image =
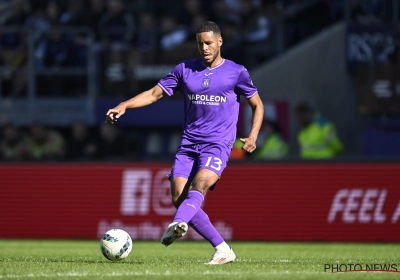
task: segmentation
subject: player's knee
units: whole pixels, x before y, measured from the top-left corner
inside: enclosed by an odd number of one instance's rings
[[[207,193],[208,188],[212,186],[212,184],[206,179],[205,179],[200,178],[194,181],[191,186],[191,190],[195,190],[201,192],[205,197],[206,191]]]

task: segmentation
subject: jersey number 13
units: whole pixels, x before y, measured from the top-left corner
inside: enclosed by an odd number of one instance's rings
[[[205,165],[207,168],[208,166],[218,171],[221,169],[222,160],[220,158],[214,157],[215,158],[211,157],[208,157],[208,159]]]

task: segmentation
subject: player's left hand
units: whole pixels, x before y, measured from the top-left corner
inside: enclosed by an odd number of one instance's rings
[[[243,147],[241,148],[247,152],[252,153],[256,148],[256,139],[249,137],[247,138],[240,138],[240,141],[244,143]]]

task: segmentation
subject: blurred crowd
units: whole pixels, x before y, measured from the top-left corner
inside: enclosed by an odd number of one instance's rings
[[[21,161],[117,161],[172,160],[181,139],[180,129],[156,129],[124,128],[104,122],[100,127],[89,127],[83,122],[76,122],[70,128],[60,129],[51,128],[37,122],[26,128],[22,128],[9,124],[4,126],[0,135],[0,161],[16,162]],[[334,158],[343,151],[343,146],[337,134],[335,125],[322,116],[307,103],[299,103],[295,108],[295,115],[298,121],[300,128],[297,138],[298,142],[298,157],[308,160],[324,160]],[[230,160],[283,160],[289,157],[289,147],[281,132],[279,122],[269,119],[265,119],[257,140],[257,149],[254,154],[249,154],[242,150],[243,144],[238,137],[233,146]]]
[[[398,0],[351,0],[350,2],[351,12],[350,16],[353,21],[357,23],[366,24],[376,24],[392,22],[393,18],[394,2]],[[344,2],[344,0],[331,1],[336,5],[340,5],[340,2]],[[398,10],[396,15],[399,16],[399,10]],[[399,9],[400,9],[398,5],[397,9]],[[398,21],[398,18],[394,20]]]
[[[133,59],[138,59],[145,63],[162,63],[177,59],[184,59],[184,55],[189,55],[194,52],[188,51],[185,43],[195,41],[194,34],[198,27],[206,20],[215,20],[223,27],[227,37],[235,37],[244,32],[249,32],[243,41],[253,44],[267,39],[269,34],[268,20],[260,8],[268,1],[252,0],[227,1],[189,0],[163,1],[82,0],[11,0],[10,11],[4,18],[3,25],[25,27],[47,33],[36,38],[36,46],[35,55],[37,67],[71,66],[80,67],[85,66],[86,60],[85,46],[88,42],[85,35],[92,34],[95,41],[100,47],[116,51],[120,50],[135,49],[139,54],[132,54]],[[20,46],[22,40],[18,33],[2,34],[0,41],[1,49],[14,49]],[[73,33],[66,33],[54,29],[60,27],[72,27],[81,28]],[[160,50],[168,53],[160,57]]]
[[[273,19],[284,13],[285,45],[290,46],[333,22],[343,19],[345,0],[323,0],[319,1],[301,0],[166,0],[140,0],[134,1],[112,0],[0,0],[2,26],[24,27],[42,32],[35,35],[35,59],[37,68],[66,66],[83,67],[87,64],[87,44],[94,43],[87,40],[87,35],[92,34],[99,47],[115,51],[131,49],[137,50],[128,57],[134,63],[175,63],[196,54],[196,50],[191,43],[195,40],[194,34],[199,26],[207,20],[216,21],[221,27],[225,42],[223,49],[224,56],[251,67],[273,55],[275,44],[271,37],[276,35],[276,24]],[[352,17],[361,22],[376,22],[390,20],[392,13],[392,0],[350,0]],[[0,50],[15,49],[21,46],[23,39],[19,33],[10,33],[0,34]],[[82,28],[70,33],[62,32],[61,27]]]
[[[208,20],[216,21],[220,26],[224,40],[222,48],[223,56],[251,69],[275,56],[285,48],[292,46],[331,23],[343,18],[343,9],[338,13],[334,12],[337,7],[333,3],[340,0],[186,0],[138,0],[132,1],[112,0],[0,0],[0,21],[5,28],[23,28],[31,34],[4,29],[0,30],[0,56],[1,82],[0,95],[9,97],[26,96],[29,87],[34,87],[37,96],[83,97],[87,95],[90,74],[97,87],[96,95],[127,97],[155,82],[149,78],[135,80],[136,65],[173,65],[183,60],[198,56],[198,52],[195,44],[195,32],[202,23]],[[30,64],[28,68],[35,73],[30,84],[24,68]],[[90,64],[91,72],[85,72]]]
[[[119,158],[122,154],[122,149],[126,148],[121,140],[121,135],[117,132],[117,128],[113,126],[105,125],[99,128],[95,136],[84,123],[74,123],[71,128],[65,135],[59,130],[47,127],[41,123],[36,123],[25,129],[9,124],[5,125],[2,132],[2,140],[0,144],[0,158],[5,161],[45,161],[74,160],[89,160]],[[132,145],[133,149],[137,145]],[[124,150],[128,154],[129,150]]]
[[[89,127],[83,122],[76,122],[68,128],[59,128],[49,127],[40,123],[35,123],[28,127],[19,127],[12,124],[7,124],[2,127],[0,135],[0,161],[16,162],[23,161],[118,161],[156,160],[171,159],[175,153],[180,140],[180,129],[155,129],[151,130],[136,128],[124,128],[106,123],[103,124],[99,127]]]
[[[283,50],[298,43],[332,23],[344,19],[344,0],[173,0],[138,0],[132,1],[113,0],[0,0],[0,21],[2,26],[8,28],[23,28],[31,34],[4,29],[0,30],[0,46],[1,96],[26,96],[29,80],[23,69],[31,62],[30,68],[35,70],[35,91],[38,96],[83,96],[87,95],[88,81],[86,68],[91,62],[93,78],[98,86],[97,95],[116,95],[125,97],[148,86],[144,81],[132,81],[135,76],[134,69],[136,65],[173,65],[181,61],[198,55],[195,40],[195,32],[202,23],[208,20],[216,21],[221,27],[224,40],[222,48],[223,56],[251,69],[275,56]],[[363,23],[391,20],[392,0],[350,0],[352,18]],[[27,49],[33,49],[33,59],[27,55]],[[73,69],[69,72],[60,72],[64,69]],[[79,68],[84,72],[76,72]]]
[[[199,26],[207,20],[216,21],[221,27],[226,43],[223,50],[225,57],[243,61],[251,66],[252,60],[262,61],[272,55],[268,42],[275,32],[270,19],[284,13],[290,14],[286,22],[286,44],[292,44],[340,17],[333,12],[338,9],[337,0],[329,0],[319,1],[298,14],[290,11],[300,9],[302,3],[308,3],[308,0],[178,0],[171,1],[141,0],[134,1],[112,0],[9,0],[1,3],[10,3],[8,11],[2,15],[3,26],[19,26],[44,32],[45,36],[37,33],[35,54],[37,67],[71,66],[82,67],[86,64],[85,35],[93,33],[94,39],[101,47],[113,50],[135,49],[138,53],[131,55],[133,61],[147,63],[163,63],[185,59],[197,52],[191,43],[195,40],[194,34]],[[1,35],[0,42],[1,49],[14,49],[19,47],[23,39],[15,32]],[[67,27],[88,28],[87,31],[81,29],[72,34],[54,30],[58,27]],[[242,57],[248,53],[254,54],[247,60]],[[263,45],[263,52],[256,47]],[[245,51],[250,47],[252,51]]]
[[[131,80],[125,71],[126,65],[153,64],[174,64],[197,55],[195,32],[200,25],[207,20],[215,21],[221,26],[224,43],[222,49],[223,56],[244,65],[250,69],[276,55],[277,29],[283,30],[283,46],[290,47],[332,23],[344,19],[344,4],[351,4],[350,17],[356,22],[366,24],[380,23],[392,21],[393,0],[323,0],[319,1],[301,0],[143,0],[128,1],[116,0],[0,0],[0,22],[3,27],[22,27],[34,32],[31,39],[34,43],[34,68],[39,69],[85,68],[88,63],[88,48],[94,49],[97,56],[95,68],[102,73],[97,80],[105,93],[117,97],[120,88],[126,90],[127,86],[123,81]],[[91,128],[81,121],[66,128],[51,128],[39,123],[23,128],[8,124],[3,126],[0,141],[0,159],[9,161],[98,160],[130,160],[163,159],[172,157],[179,142],[179,129],[171,133],[158,128],[142,130],[135,128],[123,129],[107,124]],[[17,96],[16,92],[26,86],[27,76],[23,70],[19,75],[14,69],[27,64],[26,49],[26,38],[19,32],[10,31],[0,34],[1,96]],[[316,146],[328,143],[326,152],[331,158],[342,150],[341,145],[330,140],[337,139],[334,127],[304,106],[298,109],[298,115],[308,115],[308,121],[300,121],[304,134],[298,136],[300,157],[311,143]],[[279,123],[267,122],[260,134],[259,151],[251,158],[260,159],[285,159],[289,153],[285,139],[281,137]],[[36,93],[41,96],[77,96],[63,94],[63,92],[87,92],[86,79],[75,75],[72,80],[66,75],[38,77]],[[248,156],[240,152],[241,143],[237,142],[232,156],[239,160]],[[64,28],[76,28],[67,32]],[[126,93],[130,95],[137,90]]]

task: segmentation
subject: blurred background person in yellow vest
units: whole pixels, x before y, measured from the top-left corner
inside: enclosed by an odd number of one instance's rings
[[[257,150],[255,151],[254,158],[258,160],[274,160],[281,159],[285,158],[288,154],[289,149],[287,143],[283,139],[281,135],[281,130],[279,125],[277,122],[269,120],[265,120],[259,134],[257,141]]]
[[[285,158],[288,154],[289,149],[287,144],[281,136],[281,130],[279,124],[276,122],[268,120],[265,120],[257,138],[257,148],[255,152],[252,156],[253,159],[262,160],[273,160]],[[243,141],[240,141],[240,137],[237,137],[233,145],[232,151],[230,155],[230,159],[235,160],[242,160],[247,157],[247,153],[242,149],[243,145]]]
[[[37,123],[33,123],[29,129],[30,133],[27,142],[27,154],[29,159],[38,161],[53,160],[61,160],[65,155],[65,141],[62,135],[58,131],[49,128],[43,124]]]
[[[19,128],[12,124],[7,124],[3,127],[2,134],[2,140],[0,137],[0,160],[10,161],[14,161],[25,160],[27,151],[26,143],[26,139],[23,134]]]
[[[295,114],[300,125],[301,129],[297,137],[300,148],[300,156],[304,159],[330,159],[342,152],[343,146],[337,134],[334,124],[328,121],[319,114],[314,112],[313,108],[307,103],[303,102],[296,105],[295,110]]]

